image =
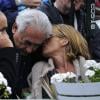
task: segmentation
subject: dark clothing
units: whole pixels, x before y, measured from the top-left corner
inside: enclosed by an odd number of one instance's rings
[[[42,4],[40,5],[41,6],[36,9],[43,11],[41,12],[43,12],[48,16],[50,21],[51,21],[52,24],[58,24],[63,23],[67,24],[72,25],[73,25],[74,21],[72,17],[73,17],[72,14],[73,14],[71,10],[70,13],[64,15],[62,14],[62,15],[61,14],[54,6],[52,2],[51,1],[51,0],[46,1],[48,2],[42,2]],[[65,23],[65,19],[64,21],[65,18],[66,16],[67,21],[66,19],[66,23]],[[63,15],[64,17],[64,20],[62,16]]]
[[[18,49],[15,51],[17,52],[16,55],[16,62],[18,67],[17,68],[17,78],[18,76],[17,85],[17,90],[18,88],[17,92],[18,90],[17,94],[21,97],[23,97],[21,95],[22,89],[29,88],[27,80],[27,77],[31,71],[32,68],[35,63],[39,61],[45,60],[46,59],[42,56],[41,47],[37,49],[38,50],[33,53],[25,55],[21,55],[20,50]]]
[[[3,12],[7,12],[8,10],[8,13],[10,9],[12,12],[16,10],[17,8],[16,3],[15,5],[15,0],[0,0],[0,10]]]
[[[8,82],[8,87],[9,85],[12,89],[12,93],[13,93],[11,98],[17,98],[15,97],[16,91],[16,77],[17,79],[16,72],[16,50],[13,48],[3,48],[1,49],[0,50],[0,72],[2,72],[4,76],[7,80]]]
[[[95,31],[90,38],[89,45],[89,46],[91,52],[92,58],[99,62],[100,62],[100,29],[96,24],[96,28]]]
[[[84,27],[85,19],[85,12],[83,8],[82,7],[79,11],[75,11],[75,9],[73,4],[72,2],[72,6],[68,14],[63,14],[56,8],[54,6],[53,2],[50,0],[46,0],[48,1],[43,1],[41,5],[39,5],[41,6],[36,9],[40,10],[45,13],[48,17],[52,24],[63,24],[61,23],[70,25],[74,26],[74,18],[75,16],[73,15],[76,15],[77,23],[77,27],[78,25],[77,29],[82,33],[82,35],[86,37],[85,26]]]
[[[14,22],[15,18],[17,14],[18,13],[17,8],[15,1],[16,0],[0,0],[0,9],[4,14],[5,12],[6,17],[7,15],[8,23],[10,22]]]
[[[85,26],[86,21],[85,20],[85,9],[81,9],[75,12],[77,20],[78,30],[86,39],[87,36]]]

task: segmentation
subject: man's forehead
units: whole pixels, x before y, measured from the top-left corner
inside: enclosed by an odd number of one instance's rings
[[[44,40],[45,40],[46,37],[45,36],[42,32],[36,32],[35,30],[35,33],[30,32],[29,34],[28,32],[24,35],[23,36],[24,41],[25,40],[29,40],[35,42],[40,43]]]
[[[41,30],[35,27],[28,26],[25,30],[26,35],[29,35],[36,38],[42,37],[42,38],[46,36],[46,34],[44,32],[40,31]]]

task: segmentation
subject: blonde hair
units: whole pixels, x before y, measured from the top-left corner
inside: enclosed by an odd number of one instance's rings
[[[89,50],[88,49],[88,45],[86,41],[82,35],[81,34],[81,33],[74,29],[72,26],[63,24],[57,24],[59,25],[54,25],[53,28],[53,35],[58,37],[61,38],[66,38],[69,42],[67,46],[66,47],[66,53],[67,57],[71,60],[72,59],[74,59],[80,56],[82,56],[86,58],[87,59],[91,58],[90,57]]]

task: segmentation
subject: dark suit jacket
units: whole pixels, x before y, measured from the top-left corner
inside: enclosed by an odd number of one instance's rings
[[[74,20],[73,20],[72,16],[73,18],[73,11],[74,10],[70,11],[71,12],[65,15],[65,16],[67,20],[66,19],[66,23],[65,22],[65,21],[60,13],[54,6],[51,0],[46,1],[48,2],[42,2],[40,6],[36,8],[39,10],[43,12],[47,15],[49,19],[52,24],[58,24],[65,23],[65,24],[73,25]]]
[[[16,74],[16,50],[13,48],[9,48],[11,47],[7,48],[4,48],[0,49],[0,72],[2,72],[4,76],[7,80],[8,81],[8,85],[12,88],[12,93],[13,93],[11,98],[15,98],[16,90],[16,77],[17,79]]]
[[[100,29],[96,24],[95,32],[91,35],[89,43],[89,48],[91,52],[92,58],[93,59],[94,59],[99,62],[100,62]]]

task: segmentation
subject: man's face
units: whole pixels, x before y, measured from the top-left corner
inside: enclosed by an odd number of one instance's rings
[[[7,25],[7,21],[6,17],[2,14],[1,16],[0,14],[0,32],[2,33],[6,32]]]
[[[19,34],[17,31],[17,29],[14,35],[14,39],[15,45],[19,48],[23,50],[23,52],[28,53],[32,53],[30,52],[34,51],[42,44],[46,37],[45,38],[45,34],[44,34],[37,29],[38,28],[33,28],[30,26],[28,26],[25,30],[25,31]]]
[[[66,14],[70,11],[71,7],[71,0],[59,0],[61,5],[62,5],[63,13]]]

